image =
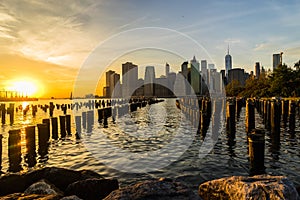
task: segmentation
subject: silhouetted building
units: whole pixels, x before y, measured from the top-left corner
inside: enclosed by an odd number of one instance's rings
[[[120,78],[120,74],[116,73],[114,73],[110,75],[110,82],[109,86],[110,90],[110,97],[120,97],[122,96],[121,91]]]
[[[174,86],[176,79],[176,73],[172,72],[170,72],[167,78],[167,82],[169,90],[169,95],[172,96],[173,96]]]
[[[122,96],[126,98],[128,98],[135,95],[136,94],[133,94],[136,89],[138,78],[138,66],[130,62],[125,62],[127,63],[122,64],[122,81],[123,85],[122,92]]]
[[[155,96],[160,97],[170,97],[169,90],[167,87],[168,87],[168,79],[164,77],[160,77],[162,78],[157,78],[155,81]]]
[[[260,75],[260,64],[261,63],[257,62],[255,64],[255,74],[257,79],[259,79]]]
[[[166,78],[167,78],[170,72],[170,67],[168,63],[166,63],[165,70],[165,74]]]
[[[201,60],[201,75],[203,76],[201,76],[204,80],[207,84],[208,82],[208,74],[207,65],[207,61],[205,60]]]
[[[190,71],[191,71],[188,67],[188,62],[186,61],[187,62],[183,62],[181,66],[181,75],[187,80],[183,82],[185,85],[185,94],[188,95],[192,92],[190,92],[191,90],[191,78],[189,77],[191,77],[190,73],[191,75]]]
[[[199,94],[201,93],[200,88],[201,81],[200,83],[201,78],[199,68],[199,62],[196,60],[195,55],[191,61],[190,61],[191,77],[191,85],[193,89],[195,94]]]
[[[279,53],[281,54],[273,54],[273,70],[275,70],[278,66],[282,64],[282,56],[283,52]]]
[[[240,81],[239,82],[243,87],[245,84],[245,74],[244,69],[239,68],[235,68],[228,71],[228,83],[230,83],[234,80]]]
[[[144,96],[147,97],[151,97],[155,96],[155,85],[154,87],[155,81],[155,70],[154,66],[147,66],[145,70],[144,85]]]
[[[228,71],[232,69],[232,58],[230,54],[229,53],[229,45],[228,47],[228,51],[226,56],[225,57],[225,71],[226,71],[225,75],[227,78],[228,80]]]

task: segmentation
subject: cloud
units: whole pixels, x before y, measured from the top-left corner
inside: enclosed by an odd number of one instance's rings
[[[229,39],[225,39],[224,42],[228,44],[232,44],[241,43],[241,40],[239,39],[227,38]]]

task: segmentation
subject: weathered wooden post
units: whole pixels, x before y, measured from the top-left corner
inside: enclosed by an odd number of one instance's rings
[[[102,123],[103,116],[102,112],[103,114],[103,109],[99,109],[97,110],[98,112],[98,122],[101,123]]]
[[[54,102],[50,102],[49,113],[50,117],[53,117],[53,112],[55,107],[53,103]]]
[[[35,130],[35,126],[29,126],[25,128],[25,130],[26,146],[27,152],[25,158],[26,163],[28,163],[28,166],[31,167],[35,166],[36,162],[36,145]]]
[[[82,128],[85,129],[86,129],[86,123],[87,125],[86,120],[86,112],[82,112]]]
[[[51,118],[52,130],[52,139],[57,140],[58,138],[58,118],[57,117],[53,117]]]
[[[64,116],[59,116],[60,122],[60,126],[61,138],[65,138],[66,136],[66,117]]]
[[[269,130],[271,130],[271,103],[268,99],[266,102],[266,115],[265,128]]]
[[[246,104],[246,118],[245,122],[246,132],[249,133],[255,128],[255,113],[254,104],[252,99],[247,99]]]
[[[254,129],[248,136],[249,149],[250,165],[250,175],[254,175],[265,174],[264,157],[265,153],[265,134],[263,131],[263,130],[258,129]]]
[[[9,107],[7,111],[7,112],[10,116],[10,124],[11,126],[14,122],[14,105],[15,104],[11,103],[10,102]]]
[[[291,133],[294,133],[295,129],[295,124],[296,108],[296,103],[294,101],[290,100],[289,103],[289,129]]]
[[[233,101],[229,102],[227,102],[226,117],[226,123],[227,121],[226,126],[227,132],[231,134],[235,134],[236,130],[235,123],[235,102]]]
[[[43,118],[42,123],[47,125],[47,129],[46,136],[45,136],[48,142],[50,138],[50,119],[44,119]]]
[[[36,115],[37,109],[37,105],[32,105],[32,116],[35,117]]]
[[[0,135],[0,171],[2,168],[2,141],[3,137],[1,133]]]
[[[104,110],[104,115],[103,113],[104,117],[104,123],[103,121],[104,128],[108,128],[108,119],[107,121],[108,117],[108,108],[104,108],[103,112]]]
[[[284,123],[288,122],[287,121],[287,120],[289,113],[289,101],[287,100],[282,100],[282,118]]]
[[[43,158],[47,155],[48,151],[47,153],[48,147],[48,142],[47,138],[48,126],[47,124],[37,124],[38,130],[38,152],[42,159]]]
[[[87,112],[87,133],[91,133],[92,131],[93,126],[94,122],[94,112],[95,111],[91,110]]]
[[[274,101],[272,101],[271,104],[271,130],[272,134],[280,134],[280,125],[281,111],[281,107],[280,102]]]
[[[71,130],[71,115],[66,115],[66,130],[68,135],[72,135]]]
[[[18,130],[11,130],[9,131],[8,146],[9,167],[9,171],[12,172],[17,172],[21,170],[22,169],[21,164],[20,166],[22,160],[21,155],[21,134],[20,129],[16,129]]]
[[[2,124],[5,124],[6,118],[6,113],[5,104],[1,104],[0,111],[1,109],[1,116]]]
[[[81,116],[75,116],[76,131],[76,139],[80,139],[81,137],[81,131],[82,133],[81,128]]]

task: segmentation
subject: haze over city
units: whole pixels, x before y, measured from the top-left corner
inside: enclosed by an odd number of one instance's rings
[[[230,52],[232,56],[233,68],[243,68],[249,72],[254,70],[255,63],[259,62],[267,70],[272,67],[272,53],[284,52],[283,62],[290,66],[298,61],[300,52],[299,41],[300,30],[299,13],[300,3],[296,1],[212,1],[121,1],[65,1],[61,2],[31,1],[21,2],[12,0],[0,3],[0,40],[1,44],[0,63],[0,89],[5,90],[26,84],[35,85],[34,95],[40,97],[68,97],[73,88],[73,84],[79,69],[85,62],[93,50],[105,41],[112,40],[119,34],[134,29],[140,29],[146,27],[155,27],[187,36],[199,44],[207,54],[181,44],[175,34],[167,40],[153,40],[153,46],[163,48],[166,42],[171,43],[180,51],[185,52],[180,59],[173,56],[160,55],[158,51],[147,54],[146,58],[142,54],[129,61],[133,62],[140,66],[149,62],[162,64],[169,62],[174,71],[179,71],[182,61],[189,60],[195,55],[199,60],[207,59],[209,63],[213,63],[219,71],[225,68],[224,56],[227,52],[227,46],[230,45]],[[123,47],[136,42],[131,40],[123,40],[122,43],[117,43],[110,51]],[[119,68],[124,61],[118,58],[112,67]],[[143,39],[144,35],[137,31],[133,31],[136,38]],[[155,72],[158,77],[163,74],[164,68]],[[110,66],[98,66],[107,69]]]

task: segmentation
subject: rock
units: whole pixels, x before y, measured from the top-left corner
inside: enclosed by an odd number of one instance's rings
[[[66,192],[65,190],[66,195],[75,195],[83,199],[89,199],[87,200],[94,199],[102,199],[108,195],[114,190],[118,189],[119,188],[118,181],[115,179],[109,180],[111,179],[85,179],[87,180],[78,181],[71,184],[67,187]]]
[[[90,178],[103,178],[102,176],[96,173],[89,170],[75,171],[62,168],[51,167],[47,167],[40,169],[27,173],[23,174],[19,173],[5,175],[0,177],[0,195],[5,195],[15,193],[21,193],[34,183],[42,179],[46,179],[50,182],[54,184],[57,188],[64,192],[68,185],[72,183],[80,180],[84,180]]]
[[[194,193],[184,185],[182,183],[169,180],[162,179],[158,180],[154,180],[138,183],[132,186],[128,186],[124,188],[116,190],[111,193],[103,200],[136,200],[140,199],[155,200],[200,200],[199,196]]]
[[[27,195],[20,193],[12,193],[14,194],[10,194],[5,196],[0,197],[1,200],[36,200],[34,199],[43,200],[58,200],[62,197],[61,196],[53,195],[49,195],[33,194]]]
[[[30,186],[25,190],[24,194],[28,195],[31,194],[48,194],[59,195],[63,196],[63,193],[53,185],[47,181],[45,180],[40,180],[40,181],[35,183]]]
[[[75,195],[71,195],[73,196],[67,196],[60,199],[62,200],[82,200],[82,199]]]
[[[218,199],[227,199],[236,200],[251,199],[255,200],[256,199],[265,200],[270,199],[274,200],[281,199],[298,200],[300,199],[296,190],[291,181],[289,181],[286,177],[282,176],[258,175],[257,176],[249,177],[236,176],[209,181],[204,183],[200,185],[198,190],[199,196],[205,200]]]

